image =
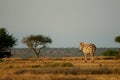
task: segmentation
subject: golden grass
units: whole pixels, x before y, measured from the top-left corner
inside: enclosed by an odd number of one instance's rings
[[[91,60],[88,60],[88,63],[84,63],[84,62],[83,58],[77,57],[66,57],[64,58],[41,58],[37,59],[33,58],[29,59],[11,58],[5,58],[0,60],[0,80],[120,80],[120,59],[117,59],[117,60],[113,57],[97,57],[95,61],[95,63],[91,63]],[[66,66],[63,66],[64,65]]]

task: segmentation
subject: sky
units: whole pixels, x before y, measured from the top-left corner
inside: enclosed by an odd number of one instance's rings
[[[21,42],[22,38],[32,34],[34,35],[41,34],[45,36],[49,36],[52,40],[53,42],[49,46],[49,47],[62,48],[75,47],[75,48],[79,46],[79,42],[93,43],[98,47],[120,47],[120,44],[114,41],[115,37],[120,35],[120,0],[0,0],[0,27],[2,27],[6,28],[8,32],[18,39],[18,43],[15,47],[19,48],[23,48],[27,46]]]

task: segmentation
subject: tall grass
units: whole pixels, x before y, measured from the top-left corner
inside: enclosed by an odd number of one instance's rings
[[[89,59],[87,64],[83,62],[85,61],[80,58],[76,57],[69,57],[67,58],[58,58],[60,59],[54,58],[49,58],[31,59],[23,59],[7,58],[1,59],[0,64],[0,80],[109,80],[120,80],[120,64],[120,59],[116,59],[112,58],[107,59],[106,57],[98,57],[96,58],[95,63],[91,63]]]
[[[65,68],[61,67],[63,68],[59,67],[54,68],[56,67],[47,67],[49,68],[45,68],[33,69],[21,69],[17,71],[16,71],[13,73],[17,75],[22,74],[28,73],[33,74],[57,74],[72,75],[76,75],[87,74],[85,75],[94,74],[114,74],[112,73],[120,74],[120,71],[113,70],[106,68],[102,68],[90,69],[92,68],[88,69],[84,69],[77,67],[73,67],[67,68],[69,67]]]

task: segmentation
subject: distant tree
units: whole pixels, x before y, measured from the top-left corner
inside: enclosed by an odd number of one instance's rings
[[[120,43],[120,36],[118,36],[115,38],[115,42],[116,42]]]
[[[14,46],[15,45],[16,45],[17,40],[14,36],[13,38],[13,35],[9,34],[7,30],[4,28],[0,28],[0,51],[4,51],[9,48]]]
[[[120,43],[120,36],[115,37],[115,42],[117,42]],[[119,48],[119,54],[120,54],[120,48]],[[120,56],[120,55],[119,56]]]
[[[33,50],[37,57],[39,58],[40,53],[41,49],[45,48],[46,47],[48,43],[52,43],[52,42],[51,38],[41,35],[29,35],[31,36],[24,37],[22,41],[22,42],[28,46],[31,50]]]

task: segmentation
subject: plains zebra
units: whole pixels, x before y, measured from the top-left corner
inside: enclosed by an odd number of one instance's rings
[[[94,54],[96,50],[96,46],[93,44],[92,43],[88,44],[84,43],[85,42],[80,42],[79,47],[80,53],[82,51],[84,55],[85,61],[86,63],[87,61],[87,56],[89,53],[92,59],[92,62],[94,62]]]

